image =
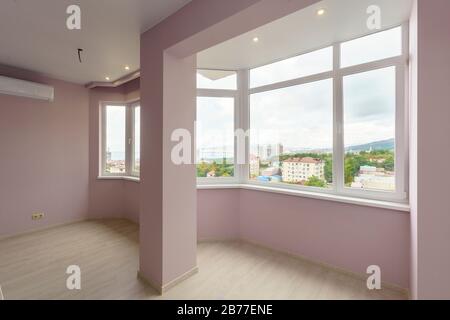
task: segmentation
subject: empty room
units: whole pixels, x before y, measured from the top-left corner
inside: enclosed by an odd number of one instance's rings
[[[450,300],[450,237],[449,172],[439,168],[450,155],[449,99],[450,43],[449,0],[99,0],[1,0],[0,9],[0,305],[11,300],[147,300],[156,306],[164,300],[177,316],[276,316],[279,300]],[[236,301],[255,301],[245,308]],[[204,307],[195,308],[194,301],[201,300]]]

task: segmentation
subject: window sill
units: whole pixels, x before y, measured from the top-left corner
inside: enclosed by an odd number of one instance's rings
[[[243,186],[239,184],[198,184],[197,187],[198,190],[205,190],[224,189],[239,189]]]
[[[122,180],[134,182],[138,183],[140,182],[140,178],[136,177],[128,176],[100,176],[96,178],[99,180]]]
[[[201,190],[228,189],[240,189],[257,191],[268,192],[301,197],[342,203],[379,208],[410,213],[410,208],[409,204],[386,201],[374,200],[338,195],[315,192],[311,192],[300,190],[293,190],[281,188],[261,186],[248,184],[218,185],[198,185],[196,189]]]

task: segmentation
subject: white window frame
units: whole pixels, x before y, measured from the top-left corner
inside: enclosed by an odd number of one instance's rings
[[[366,199],[404,203],[408,202],[409,166],[408,132],[409,128],[408,95],[409,25],[406,23],[401,25],[402,29],[402,55],[343,68],[340,67],[340,48],[342,43],[360,38],[365,36],[345,40],[309,51],[314,51],[333,46],[333,69],[330,71],[254,88],[250,88],[250,69],[241,70],[237,71],[238,79],[238,91],[228,90],[221,90],[201,89],[197,91],[198,96],[212,96],[221,97],[232,96],[236,97],[235,112],[235,128],[240,128],[247,132],[250,126],[250,95],[257,93],[329,79],[333,80],[333,184],[331,189],[293,185],[281,183],[266,183],[249,179],[249,164],[241,165],[236,164],[237,155],[235,151],[235,175],[234,179],[218,178],[198,178],[198,184],[202,186],[219,184],[223,185],[232,184],[292,190]],[[372,71],[390,67],[396,67],[396,89],[395,164],[396,192],[385,191],[352,189],[344,186],[344,168],[345,150],[344,145],[343,78],[350,75]],[[248,160],[250,148],[249,138],[247,138],[246,147],[246,157]],[[401,26],[397,25],[376,32],[382,32]]]
[[[240,108],[239,73],[235,70],[219,70],[215,69],[215,71],[229,71],[237,73],[238,83],[237,90],[223,89],[197,89],[197,98],[203,97],[208,98],[234,98],[234,131],[240,127],[239,120],[240,122],[240,114],[239,116]],[[237,163],[237,142],[234,138],[234,177],[213,177],[209,178],[203,177],[197,177],[197,185],[213,185],[232,184],[238,184],[241,176],[240,170],[239,172],[240,167]],[[195,147],[195,160],[196,166],[198,163],[197,154],[197,150]],[[197,110],[196,112],[196,124],[197,122]],[[202,68],[202,70],[212,70],[208,69]]]
[[[140,105],[140,99],[123,102],[116,102],[118,101],[110,102],[104,101],[100,103],[100,121],[99,162],[99,178],[130,178],[139,179],[141,173],[133,171],[134,151],[134,108]],[[107,106],[118,106],[125,107],[125,112],[126,116],[125,121],[125,171],[124,173],[110,173],[106,172],[106,161],[107,155],[106,145],[107,117],[106,110]]]
[[[135,143],[136,139],[135,134],[135,122],[136,108],[140,107],[140,101],[136,101],[134,102],[129,104],[129,108],[130,116],[129,115],[130,122],[129,126],[130,130],[129,136],[131,140],[128,140],[131,146],[130,147],[131,151],[130,149],[131,154],[129,158],[130,158],[130,162],[129,166],[130,170],[130,175],[133,177],[139,178],[140,176],[140,169],[139,171],[135,170],[135,149],[136,145]]]

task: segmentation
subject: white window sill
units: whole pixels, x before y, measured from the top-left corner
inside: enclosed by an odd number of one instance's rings
[[[198,190],[205,190],[224,189],[239,189],[243,186],[240,184],[198,184],[197,187]]]
[[[100,176],[96,178],[99,180],[122,180],[134,182],[138,183],[140,182],[140,178],[139,177],[125,176]]]
[[[223,185],[217,184],[218,185],[211,184],[213,185],[198,185],[196,189],[201,190],[228,189],[241,189],[275,193],[301,197],[321,200],[338,202],[342,203],[373,207],[405,212],[410,212],[410,208],[409,204],[386,201],[375,200],[331,194],[298,190],[293,190],[281,188],[262,186],[247,184],[237,184]]]

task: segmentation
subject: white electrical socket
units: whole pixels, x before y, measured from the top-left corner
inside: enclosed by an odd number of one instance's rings
[[[43,213],[33,213],[32,216],[32,220],[40,220],[44,218],[45,214]]]

